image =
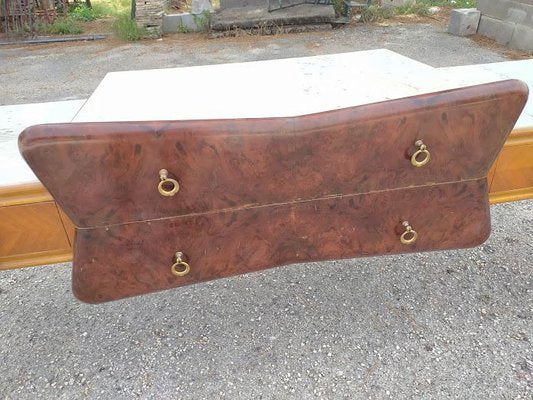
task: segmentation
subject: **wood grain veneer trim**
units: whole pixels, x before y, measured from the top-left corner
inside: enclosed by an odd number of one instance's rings
[[[4,207],[16,205],[38,203],[53,200],[52,196],[40,182],[36,182],[34,183],[3,187],[0,187],[0,207]]]
[[[28,267],[46,265],[68,262],[72,260],[73,255],[71,249],[62,249],[60,250],[54,250],[23,254],[4,257],[0,257],[0,270],[7,270]]]
[[[504,147],[528,145],[533,145],[533,128],[523,128],[517,129],[512,131],[505,143]]]
[[[533,187],[528,187],[530,188],[525,188],[514,190],[495,192],[489,193],[489,198],[490,204],[497,204],[507,202],[519,201],[524,200],[533,199]]]

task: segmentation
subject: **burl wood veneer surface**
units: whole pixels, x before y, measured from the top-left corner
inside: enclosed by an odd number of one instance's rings
[[[362,193],[378,190],[485,177],[527,100],[527,87],[520,81],[511,80],[304,116],[289,118],[160,122],[58,124],[29,127],[20,137],[20,148],[25,159],[76,226],[91,227],[172,216],[323,197],[328,195]],[[157,192],[158,172],[163,167],[181,184],[180,192],[174,197],[163,197]],[[421,138],[431,151],[431,162],[422,168],[414,168],[408,159],[417,149],[413,143]]]
[[[320,200],[303,201],[280,205],[262,206],[235,211],[206,213],[201,215],[178,217],[98,228],[77,229],[73,270],[73,290],[76,296],[85,302],[100,302],[194,283],[296,262],[324,260],[362,256],[466,247],[478,245],[488,237],[490,230],[490,221],[486,179],[378,192],[371,194],[337,196]],[[181,250],[187,257],[192,270],[187,276],[177,277],[170,272],[174,254]],[[418,239],[414,245],[402,245],[399,238],[404,229],[401,223],[407,219],[418,233]]]

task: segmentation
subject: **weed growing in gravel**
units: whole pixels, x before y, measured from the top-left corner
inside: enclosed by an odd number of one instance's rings
[[[79,34],[83,32],[83,28],[71,17],[64,18],[57,18],[52,24],[42,24],[37,27],[37,30],[43,32],[53,34],[65,35],[70,34]]]
[[[134,20],[132,20],[129,12],[124,12],[119,14],[113,24],[113,28],[119,37],[125,40],[131,41],[135,41],[140,39],[147,33],[141,28],[139,28]]]
[[[412,4],[407,4],[402,6],[396,7],[395,12],[398,15],[410,15],[427,16],[430,14],[428,5],[423,3],[410,3]]]
[[[395,9],[391,7],[384,7],[373,5],[361,10],[361,22],[378,22],[391,18],[395,15]]]
[[[180,33],[188,33],[189,31],[189,30],[186,25],[185,25],[180,21],[179,25],[178,23],[177,32]]]
[[[430,11],[429,8],[435,6],[457,8],[469,8],[476,7],[477,4],[477,0],[416,0],[418,1],[396,7],[385,7],[378,5],[372,5],[361,11],[361,22],[379,22],[391,18],[395,15],[416,15],[424,17],[430,15]]]

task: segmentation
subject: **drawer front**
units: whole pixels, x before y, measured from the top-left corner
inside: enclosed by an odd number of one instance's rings
[[[155,291],[292,263],[397,253],[459,248],[479,245],[489,236],[490,220],[486,179],[465,182],[387,191],[370,194],[339,196],[319,200],[298,202],[192,216],[179,217],[112,226],[77,230],[73,271],[73,289],[76,296],[85,302],[100,302]],[[182,260],[190,264],[190,270],[185,276],[175,276],[171,270],[177,251],[184,254]],[[410,244],[403,244],[400,239],[406,228],[403,224],[406,220],[417,234],[417,240]],[[178,273],[186,267],[182,264],[176,266]],[[406,234],[404,239],[412,239],[413,234]]]
[[[30,128],[21,135],[21,151],[37,175],[78,227],[88,227],[284,202],[335,195],[348,195],[380,190],[485,177],[520,113],[527,98],[527,89],[519,80],[495,83],[300,117],[275,119],[44,125]],[[172,180],[159,187],[165,176]],[[416,167],[411,158],[417,153],[417,158]]]

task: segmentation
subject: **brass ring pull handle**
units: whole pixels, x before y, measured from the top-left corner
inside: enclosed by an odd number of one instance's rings
[[[419,148],[411,157],[411,161],[412,165],[416,167],[420,167],[428,163],[430,159],[430,153],[428,149],[427,151],[427,146],[421,141],[423,140],[417,140],[414,145]]]
[[[405,221],[401,224],[405,227],[405,231],[401,234],[400,239],[401,243],[407,245],[409,245],[415,243],[417,239],[418,235],[416,231],[412,229],[412,228],[407,221]]]
[[[178,192],[180,187],[178,182],[174,179],[168,177],[168,172],[166,169],[162,169],[159,171],[160,181],[158,185],[158,189],[159,193],[163,196],[174,196]]]
[[[190,271],[190,265],[186,262],[183,260],[184,256],[185,255],[181,252],[177,252],[175,255],[176,262],[171,266],[171,272],[176,276],[181,277],[187,275]]]

